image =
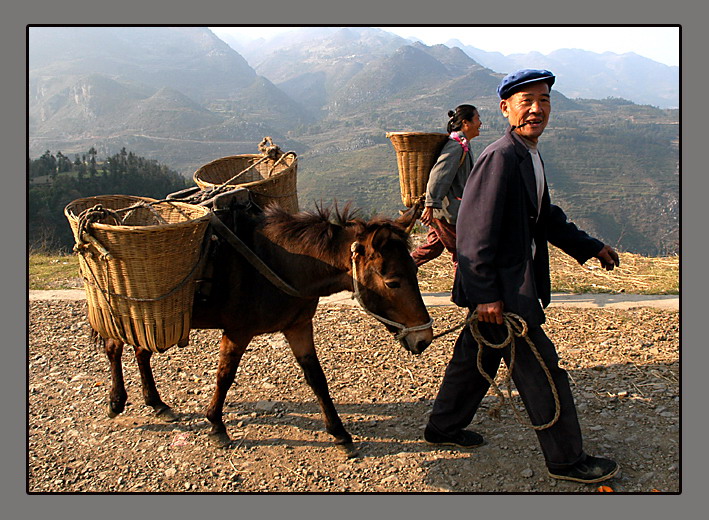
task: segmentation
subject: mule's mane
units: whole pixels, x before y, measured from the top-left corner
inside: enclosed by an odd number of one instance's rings
[[[358,211],[352,209],[348,203],[342,210],[335,205],[326,207],[317,206],[315,210],[291,214],[276,206],[270,206],[265,211],[264,233],[276,241],[289,244],[292,251],[315,256],[335,262],[341,259],[342,232],[347,228],[353,228],[356,237],[360,240],[382,228],[391,230],[391,239],[403,241],[409,247],[409,237],[405,230],[390,219],[379,217],[366,221],[357,216]]]

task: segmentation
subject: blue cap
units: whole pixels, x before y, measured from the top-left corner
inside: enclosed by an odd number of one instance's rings
[[[501,99],[506,99],[518,91],[521,86],[540,81],[546,82],[549,86],[550,91],[555,81],[555,77],[551,71],[539,69],[522,69],[511,73],[504,77],[497,88],[497,93]]]

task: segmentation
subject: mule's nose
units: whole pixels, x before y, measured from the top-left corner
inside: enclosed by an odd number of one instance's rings
[[[421,354],[431,343],[433,339],[433,335],[432,328],[424,330],[410,333],[405,336],[402,340],[403,345],[406,350],[408,350],[414,354]]]

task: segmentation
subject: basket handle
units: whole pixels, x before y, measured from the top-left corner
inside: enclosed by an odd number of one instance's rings
[[[241,176],[257,165],[266,160],[269,157],[265,156],[253,163],[243,170],[231,178],[219,185],[218,187],[221,188],[236,180]]]
[[[278,166],[285,157],[290,155],[295,156],[295,152],[291,151],[284,153],[277,159],[269,170],[268,174],[268,178],[270,178],[273,174],[275,170],[276,166]]]
[[[103,260],[112,260],[113,258],[112,254],[94,237],[86,232],[81,233],[81,238],[83,243],[76,246],[84,248],[88,248],[90,243],[100,254],[100,258]]]

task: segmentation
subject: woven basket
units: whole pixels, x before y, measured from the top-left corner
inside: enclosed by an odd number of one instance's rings
[[[150,204],[155,199],[120,195],[108,195],[78,199],[66,206],[65,213],[74,234],[79,254],[80,273],[83,279],[87,297],[89,323],[102,337],[119,339],[130,345],[139,345],[159,353],[187,339],[189,334],[196,277],[200,272],[204,237],[210,218],[210,211],[204,207],[178,202],[161,202]],[[86,232],[78,236],[82,225],[87,223],[80,217],[85,210],[90,211],[98,221],[85,225]],[[97,217],[97,205],[106,210],[103,217]],[[111,216],[112,211],[124,220],[120,223]],[[137,204],[136,210],[123,211]]]
[[[274,202],[290,213],[298,212],[297,183],[297,155],[293,152],[285,152],[277,160],[264,154],[246,154],[223,157],[210,162],[197,169],[193,176],[195,183],[203,190],[209,190],[224,185],[245,188],[251,192],[254,200],[257,204],[264,207]]]
[[[406,132],[387,132],[386,137],[390,139],[396,152],[402,202],[407,207],[411,207],[424,197],[430,172],[436,161],[449,135],[444,133]]]

